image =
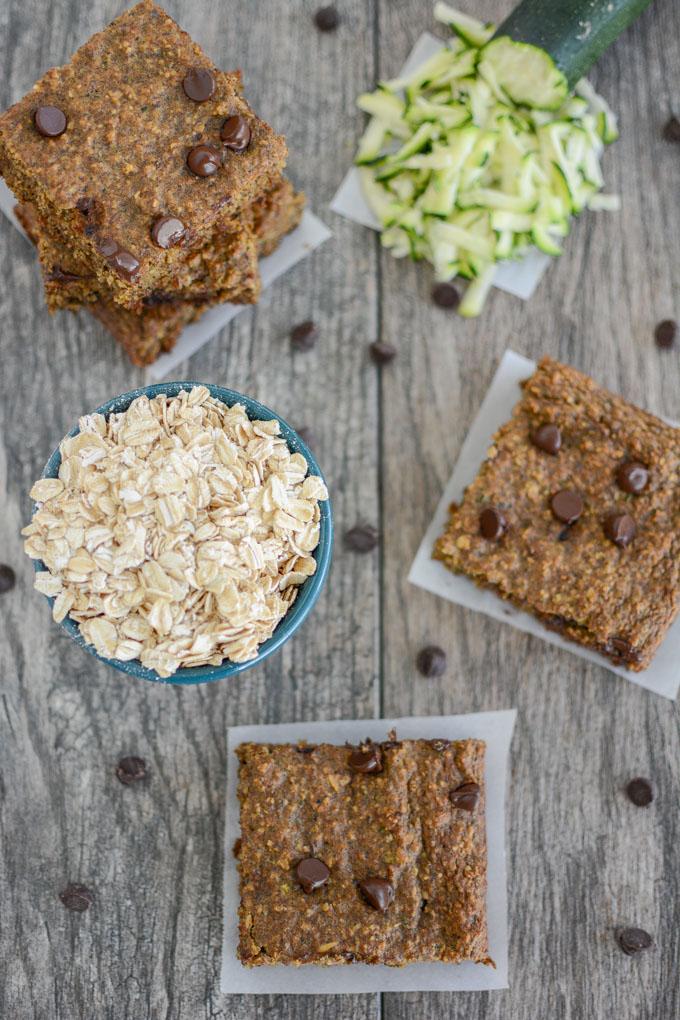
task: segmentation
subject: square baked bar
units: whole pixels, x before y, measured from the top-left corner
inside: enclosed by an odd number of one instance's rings
[[[382,744],[368,742],[359,746],[242,744],[237,750],[240,763],[239,784],[241,835],[236,848],[240,873],[239,958],[244,965],[380,963],[395,966],[426,961],[489,963],[486,916],[486,838],[484,796],[484,742],[476,740],[399,740],[393,734]]]
[[[482,467],[460,503],[452,506],[447,530],[435,545],[434,556],[454,572],[462,573],[540,619],[548,628],[637,672],[646,669],[680,607],[680,431],[601,388],[590,377],[545,357],[525,384],[511,420],[498,430]]]
[[[47,230],[60,234],[75,257],[85,262],[115,301],[133,308],[153,289],[163,289],[185,257],[185,250],[208,242],[216,228],[233,220],[278,180],[286,158],[286,142],[254,114],[241,95],[241,75],[222,73],[162,9],[144,0],[85,43],[64,67],[50,69],[24,98],[0,116],[0,171],[20,201],[33,203]]]

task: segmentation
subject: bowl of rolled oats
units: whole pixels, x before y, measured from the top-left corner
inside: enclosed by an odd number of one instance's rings
[[[325,482],[314,457],[296,432],[265,405],[231,390],[191,381],[156,384],[119,396],[81,419],[55,450],[30,493],[35,505],[32,520],[23,531],[26,552],[35,562],[35,587],[51,602],[53,618],[87,651],[119,670],[147,680],[186,684],[207,682],[242,672],[264,660],[288,640],[309,614],[320,593],[330,565],[333,540],[331,507]]]

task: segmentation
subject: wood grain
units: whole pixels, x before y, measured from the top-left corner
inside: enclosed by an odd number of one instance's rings
[[[661,127],[679,99],[663,70],[677,65],[680,12],[676,4],[659,0],[601,61],[592,79],[622,117],[621,140],[605,154],[605,178],[624,197],[622,216],[591,215],[579,221],[562,258],[551,268],[528,304],[495,291],[482,318],[469,323],[441,311],[428,302],[428,272],[382,257],[381,336],[399,347],[399,358],[381,374],[382,502],[390,526],[385,529],[383,609],[384,712],[421,714],[517,706],[519,710],[508,809],[511,990],[497,995],[437,995],[418,1000],[418,1016],[449,1020],[618,1017],[633,1020],[680,1016],[679,984],[668,979],[678,962],[678,872],[672,861],[679,837],[677,804],[680,767],[677,707],[563,651],[407,585],[406,572],[502,353],[508,347],[535,359],[546,352],[592,374],[598,381],[658,413],[680,418],[679,355],[655,349],[652,330],[659,319],[678,315],[680,240],[673,198],[680,182],[679,154],[660,139]],[[392,74],[410,46],[419,3],[380,4],[379,36],[392,41],[383,75]],[[634,924],[655,933],[656,949],[642,959],[625,958],[614,942],[614,928]],[[440,680],[422,680],[413,666],[418,647],[427,642],[439,643],[448,653],[449,669]],[[654,778],[658,799],[646,810],[634,808],[622,792],[627,780],[638,773]],[[414,1016],[414,1000],[386,995],[384,1017],[399,1020]],[[509,3],[466,4],[495,21],[509,10]]]
[[[482,319],[468,324],[431,306],[428,270],[382,257],[375,235],[327,213],[327,205],[351,157],[362,122],[353,105],[356,94],[397,69],[422,28],[433,28],[429,5],[413,0],[342,0],[340,31],[322,36],[312,27],[313,2],[266,0],[224,5],[214,0],[175,0],[166,6],[222,67],[243,67],[248,98],[289,139],[291,175],[334,229],[334,239],[286,276],[175,375],[221,382],[257,397],[317,435],[314,447],[332,486],[338,535],[361,519],[381,525],[381,554],[353,556],[338,541],[330,581],[312,619],[280,655],[236,682],[185,690],[131,682],[87,658],[52,623],[34,591],[18,533],[30,510],[26,493],[51,449],[80,413],[141,382],[104,332],[89,319],[47,315],[31,248],[1,222],[0,349],[2,360],[0,415],[0,557],[17,570],[18,586],[1,600],[0,633],[0,1017],[15,1020],[190,1020],[439,1018],[671,1020],[680,1014],[678,895],[680,739],[677,707],[549,645],[438,600],[406,584],[407,569],[503,349],[561,357],[654,411],[680,418],[679,354],[654,349],[653,324],[679,313],[678,151],[660,142],[660,128],[671,111],[680,112],[680,11],[674,0],[659,0],[599,64],[594,81],[621,114],[623,139],[606,155],[606,177],[625,196],[622,216],[586,216],[529,305],[495,292]],[[494,994],[251,998],[219,993],[226,727],[237,723],[456,711],[517,705],[520,711],[508,805],[512,989]],[[117,0],[7,0],[0,8],[4,59],[0,98],[3,108],[123,8]],[[640,959],[628,959],[615,947],[613,929],[635,923],[655,933],[656,949]],[[418,679],[413,664],[418,647],[433,640],[447,649],[450,669],[438,682]],[[122,754],[142,754],[151,767],[149,780],[126,789],[114,778],[115,763]],[[57,895],[69,880],[92,887],[95,903],[84,916],[65,912]],[[621,791],[628,777],[652,776],[658,799],[646,810],[633,809]],[[321,328],[315,351],[293,355],[287,339],[291,326],[311,316]],[[379,336],[400,349],[396,362],[379,371],[366,356],[367,344]],[[503,0],[466,1],[465,10],[498,20],[512,6]]]

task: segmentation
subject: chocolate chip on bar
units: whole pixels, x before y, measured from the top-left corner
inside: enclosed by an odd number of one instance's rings
[[[555,424],[547,423],[540,426],[530,434],[531,441],[535,447],[555,457],[561,448],[562,442],[562,438],[560,430]]]
[[[584,506],[582,497],[578,493],[571,490],[560,490],[551,497],[551,508],[553,513],[556,518],[566,524],[570,525],[576,522],[583,512]]]
[[[34,121],[37,131],[43,136],[49,138],[55,138],[60,136],[65,132],[67,125],[67,118],[63,111],[57,107],[53,106],[40,106],[35,110],[34,117]]]
[[[309,894],[325,885],[328,881],[331,872],[324,862],[316,858],[305,858],[298,863],[295,870],[296,877],[305,893]]]
[[[355,750],[349,755],[348,763],[353,772],[361,774],[373,774],[381,772],[383,767],[381,750],[379,744],[370,744],[368,747]]]
[[[213,75],[209,70],[204,68],[194,67],[189,70],[185,76],[182,83],[183,89],[187,97],[193,101],[199,103],[205,102],[212,97],[215,91],[215,80]]]
[[[363,880],[359,883],[359,887],[362,894],[371,907],[382,912],[386,911],[393,901],[395,896],[395,890],[391,883],[385,878],[377,876],[372,876]]]

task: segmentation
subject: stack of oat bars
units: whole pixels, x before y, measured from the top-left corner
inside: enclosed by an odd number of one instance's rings
[[[76,310],[85,307],[106,326],[138,366],[148,364],[174,345],[183,327],[218,302],[255,303],[260,293],[259,257],[270,253],[300,219],[305,200],[282,175],[287,153],[285,140],[254,114],[242,95],[241,74],[221,72],[165,12],[148,0],[143,0],[82,46],[67,65],[49,70],[29,93],[0,117],[0,171],[19,200],[16,213],[38,250],[48,308]]]

